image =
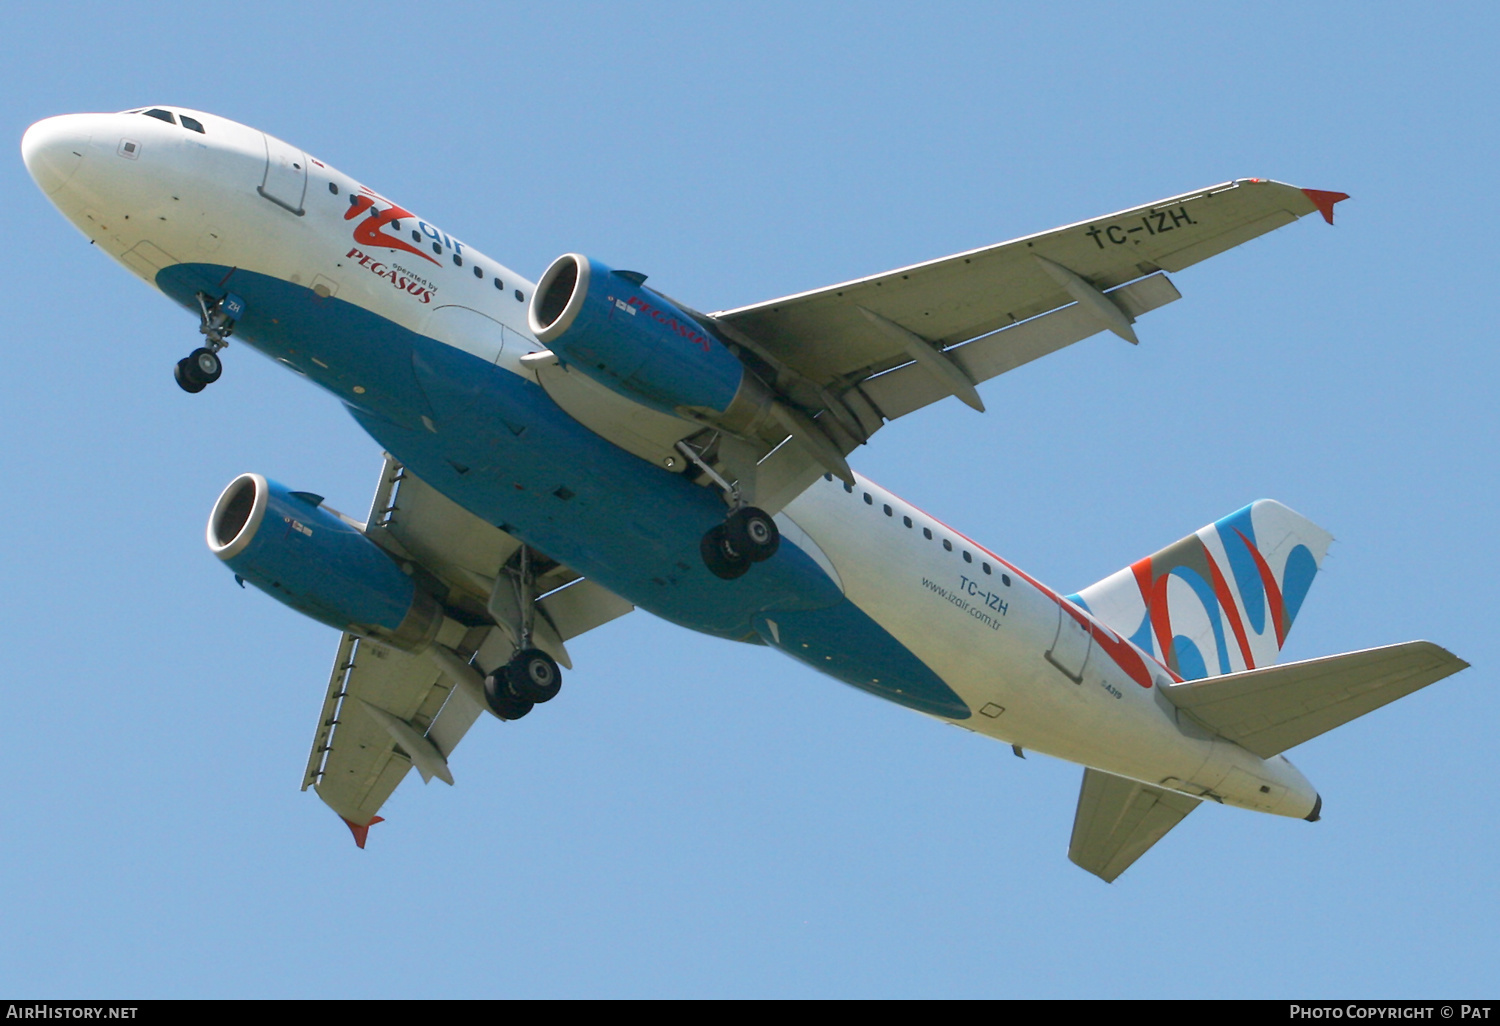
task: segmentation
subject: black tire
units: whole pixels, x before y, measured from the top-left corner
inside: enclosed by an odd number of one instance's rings
[[[751,560],[744,556],[726,540],[724,525],[718,525],[706,532],[700,543],[700,554],[707,568],[717,577],[727,580],[732,580],[744,575],[751,565]]]
[[[533,709],[533,703],[519,699],[510,693],[506,679],[505,667],[485,677],[484,688],[487,702],[492,712],[499,718],[506,721],[521,719]]]
[[[560,690],[562,679],[561,672],[553,658],[538,649],[527,649],[516,654],[504,669],[508,692],[517,699],[529,703],[545,703],[555,697]]]
[[[745,555],[752,563],[767,560],[777,552],[780,540],[778,528],[770,515],[755,507],[745,507],[731,513],[724,525],[725,538],[730,547]]]
[[[191,368],[189,358],[185,358],[177,363],[174,369],[174,378],[179,386],[186,392],[193,394],[200,392],[206,387],[205,383],[198,381]]]
[[[206,348],[199,348],[187,357],[194,377],[205,385],[211,384],[218,380],[222,373],[222,362],[215,352]]]

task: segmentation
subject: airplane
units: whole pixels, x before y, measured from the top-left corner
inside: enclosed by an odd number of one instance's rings
[[[887,423],[949,398],[983,412],[980,383],[1105,330],[1134,345],[1137,319],[1180,298],[1170,274],[1316,212],[1329,223],[1345,195],[1246,177],[1022,238],[739,308],[703,312],[647,285],[647,276],[567,252],[534,282],[295,145],[209,112],[162,106],[44,118],[26,130],[21,149],[29,173],[50,201],[99,248],[198,319],[199,345],[175,365],[177,385],[198,394],[221,377],[225,346],[238,339],[333,394],[386,453],[370,512],[363,522],[256,472],[234,478],[212,507],[205,540],[236,577],[341,633],[304,780],[364,844],[383,804],[410,770],[452,784],[451,752],[482,714],[517,721],[559,694],[570,640],[637,607],[696,632],[775,648],[837,680],[944,722],[1084,766],[1068,857],[1110,883],[1203,801],[1316,822],[1323,800],[1285,751],[1469,665],[1423,640],[1279,665],[1277,657],[1333,538],[1313,522],[1274,500],[1258,500],[1073,594],[1063,594],[852,469],[847,459]]]

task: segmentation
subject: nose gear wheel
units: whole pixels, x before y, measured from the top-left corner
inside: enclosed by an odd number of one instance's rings
[[[204,336],[206,345],[197,349],[187,357],[177,363],[174,373],[175,380],[184,391],[196,393],[218,380],[222,373],[222,363],[217,352],[228,345],[227,340],[233,333],[236,319],[244,313],[245,301],[230,293],[216,300],[201,292],[197,296],[201,314],[200,333]]]

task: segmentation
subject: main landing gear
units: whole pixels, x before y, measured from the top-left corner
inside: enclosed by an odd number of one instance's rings
[[[774,555],[779,546],[779,532],[771,516],[756,507],[743,506],[732,511],[723,523],[707,531],[700,542],[700,553],[706,566],[718,577],[728,580],[738,578],[747,572],[753,563],[764,561]]]
[[[517,652],[510,661],[485,677],[484,682],[485,696],[492,711],[500,718],[506,720],[518,719],[529,713],[535,704],[547,702],[558,695],[561,685],[561,671],[552,657],[538,649],[528,648]]]
[[[515,720],[527,715],[535,705],[549,701],[559,694],[562,681],[561,671],[553,657],[535,646],[533,640],[538,629],[535,599],[535,573],[529,548],[523,545],[517,553],[514,567],[506,565],[498,576],[489,604],[489,610],[499,626],[511,637],[516,649],[511,659],[484,677],[484,693],[491,711],[502,720]],[[544,633],[552,629],[544,624]]]
[[[177,362],[174,374],[175,380],[184,391],[191,393],[201,392],[206,386],[218,380],[222,373],[222,363],[217,353],[226,346],[236,321],[244,312],[245,302],[233,293],[214,300],[202,291],[196,294],[201,314],[200,333],[205,336],[206,345],[197,349],[187,357]]]
[[[779,547],[779,531],[772,517],[761,509],[744,504],[738,488],[728,482],[694,450],[685,442],[678,442],[676,448],[695,466],[705,473],[724,493],[731,510],[724,522],[706,532],[700,541],[700,555],[708,569],[720,579],[731,580],[744,575],[753,564],[771,558]]]

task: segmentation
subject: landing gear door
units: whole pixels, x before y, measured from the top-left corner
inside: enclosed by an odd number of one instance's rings
[[[299,216],[304,214],[304,200],[307,182],[306,157],[302,151],[268,134],[263,134],[268,156],[263,183],[256,190],[265,198]]]
[[[1091,653],[1092,637],[1088,628],[1077,620],[1060,604],[1058,609],[1059,617],[1057,634],[1050,649],[1046,653],[1046,658],[1074,683],[1081,684],[1085,667]]]

